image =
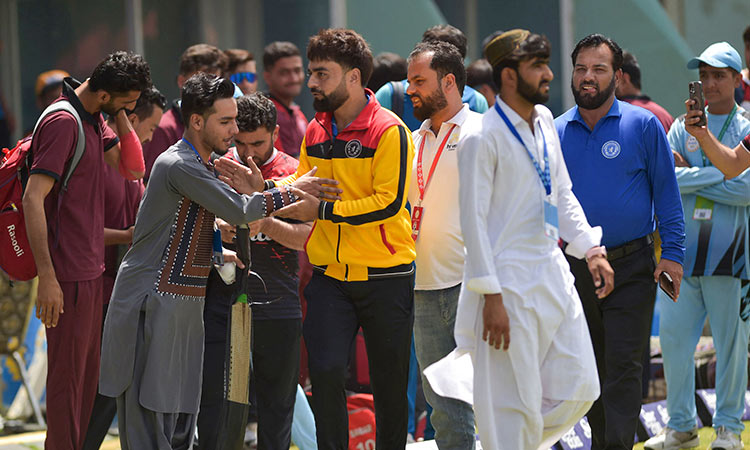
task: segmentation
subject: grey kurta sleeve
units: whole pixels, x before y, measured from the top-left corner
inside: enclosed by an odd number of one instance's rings
[[[238,194],[229,186],[217,178],[214,174],[195,159],[181,159],[169,167],[168,183],[174,190],[182,194],[232,225],[237,225],[254,221],[264,217],[264,202],[263,195],[259,193],[251,195]]]

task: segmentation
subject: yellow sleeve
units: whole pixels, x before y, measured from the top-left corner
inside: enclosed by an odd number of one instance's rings
[[[380,138],[373,159],[373,194],[360,199],[329,202],[324,202],[321,219],[352,225],[376,225],[395,219],[401,209],[405,207],[411,174],[411,167],[414,149],[411,133],[402,125],[396,125],[387,129]]]
[[[308,172],[312,169],[309,162],[306,151],[306,146],[305,139],[304,137],[301,146],[299,158],[299,164],[295,173],[290,175],[284,179],[275,181],[271,180],[266,180],[267,182],[271,182],[275,186],[286,185],[290,185],[294,183],[297,179]]]

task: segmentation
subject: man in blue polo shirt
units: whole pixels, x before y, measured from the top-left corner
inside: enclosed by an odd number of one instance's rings
[[[405,80],[386,83],[374,94],[381,105],[397,114],[412,132],[419,129],[422,122],[414,116],[414,109],[410,97],[406,92],[409,81]],[[462,31],[450,25],[437,25],[428,29],[423,33],[422,42],[431,42],[438,41],[447,42],[457,47],[463,59],[467,56],[467,40]],[[482,94],[469,86],[465,86],[461,102],[469,105],[470,110],[483,114],[488,108],[487,101]],[[394,104],[394,97],[403,99],[398,103]],[[396,95],[393,94],[396,87]]]
[[[680,302],[675,304],[661,294],[657,300],[660,316],[660,335],[664,361],[665,377],[668,385],[667,406],[670,418],[665,432],[646,441],[645,449],[666,450],[699,445],[696,424],[695,385],[693,356],[707,316],[717,352],[716,381],[716,406],[712,422],[718,436],[710,448],[731,450],[743,448],[739,437],[743,429],[742,417],[745,409],[744,394],[747,384],[748,320],[741,317],[741,278],[748,279],[748,219],[750,215],[750,168],[728,181],[704,153],[699,140],[689,134],[683,116],[673,124],[667,136],[677,163],[675,170],[682,196],[687,236],[687,251],[685,261],[685,277]],[[740,54],[725,41],[710,45],[700,56],[689,61],[687,69],[698,69],[708,106],[705,115],[708,127],[723,145],[735,148],[750,131],[750,121],[743,114],[744,110],[735,103],[734,90],[742,81]]]
[[[573,184],[573,192],[579,200],[591,225],[603,227],[602,244],[607,247],[608,258],[616,274],[614,291],[605,299],[597,300],[594,286],[584,261],[568,258],[588,323],[597,361],[602,393],[589,412],[588,417],[592,430],[592,449],[632,449],[641,402],[642,356],[647,347],[655,298],[656,280],[663,271],[672,277],[677,298],[681,281],[685,234],[681,200],[674,172],[674,161],[663,127],[651,112],[615,99],[615,85],[622,75],[622,50],[613,40],[595,33],[581,40],[572,52],[573,70],[571,86],[577,105],[555,120],[565,161]],[[662,259],[655,268],[652,233],[656,227],[656,215],[662,242]]]

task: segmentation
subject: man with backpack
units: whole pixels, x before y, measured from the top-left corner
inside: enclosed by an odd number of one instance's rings
[[[104,264],[104,231],[103,162],[109,164],[125,176],[134,179],[143,176],[143,159],[140,144],[123,110],[134,106],[142,91],[151,85],[150,70],[142,56],[117,51],[106,57],[94,70],[90,78],[81,84],[70,78],[65,78],[62,95],[58,102],[70,102],[79,118],[64,110],[45,114],[36,128],[27,160],[29,175],[23,199],[26,227],[39,278],[37,297],[37,315],[47,328],[48,353],[47,404],[48,430],[45,449],[80,449],[83,443],[95,395],[99,370],[100,334],[102,317],[102,275]],[[85,150],[63,190],[61,180],[66,174],[79,137],[79,124],[83,130]],[[116,117],[119,139],[106,126],[101,111]]]

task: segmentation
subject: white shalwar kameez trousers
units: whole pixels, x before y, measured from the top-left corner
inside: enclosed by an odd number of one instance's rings
[[[556,240],[545,233],[544,200],[557,207],[560,237],[567,243],[566,253],[582,259],[588,249],[600,245],[601,227],[590,227],[573,192],[550,111],[544,106],[536,105],[533,117],[534,129],[498,97],[497,101],[540,166],[544,168],[544,147],[546,142],[551,179],[551,192],[548,196],[528,153],[495,109],[484,114],[481,129],[474,130],[465,143],[466,151],[459,155],[461,221],[467,255],[462,292],[459,301],[455,332],[457,350],[425,371],[437,393],[471,401],[471,384],[468,380],[473,369],[473,403],[481,442],[484,449],[548,449],[586,413],[600,392],[594,355],[585,318],[568,264]],[[498,350],[482,340],[484,294],[501,293],[510,323],[510,345],[508,351]]]

